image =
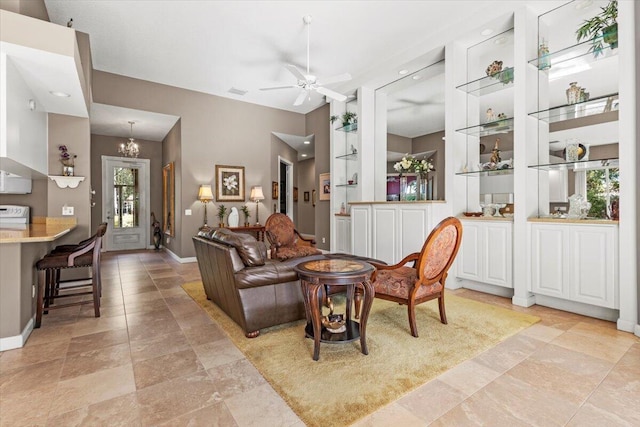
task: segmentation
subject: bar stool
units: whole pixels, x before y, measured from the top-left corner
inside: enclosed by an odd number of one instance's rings
[[[92,301],[81,301],[64,304],[51,305],[55,299],[84,295],[93,295],[93,301],[95,317],[100,317],[100,300],[101,290],[100,257],[102,239],[108,226],[104,223],[99,226],[95,236],[76,245],[66,245],[66,251],[59,247],[38,261],[35,266],[38,271],[38,295],[35,328],[40,327],[44,310],[55,309],[88,303]],[[60,295],[60,270],[70,268],[82,268],[91,266],[92,270],[91,284],[86,284],[64,287],[65,293]],[[78,289],[78,292],[65,292],[70,289]]]

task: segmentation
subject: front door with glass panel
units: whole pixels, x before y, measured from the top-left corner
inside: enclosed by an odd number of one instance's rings
[[[103,222],[108,222],[108,230],[105,247],[107,251],[141,249],[147,248],[149,244],[149,184],[149,159],[129,159],[118,157],[102,156],[103,208]]]

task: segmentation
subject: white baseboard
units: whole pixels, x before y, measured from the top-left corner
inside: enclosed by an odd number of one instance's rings
[[[29,336],[33,330],[35,322],[34,323],[34,318],[31,318],[25,327],[20,335],[10,337],[0,338],[0,351],[4,351],[23,347],[27,340]]]
[[[638,326],[639,325],[634,325],[634,322],[618,318],[616,324],[617,322],[617,329],[620,330],[628,332],[634,333],[634,330],[637,330]]]
[[[498,296],[510,298],[513,297],[513,289],[500,286],[493,285],[474,281],[466,279],[459,279],[458,285],[459,284],[464,288],[473,290]]]
[[[167,252],[172,258],[181,263],[188,263],[197,262],[197,258],[195,257],[190,257],[182,258],[178,256],[167,248],[164,248],[165,252]]]
[[[536,304],[560,310],[613,322],[616,322],[619,317],[619,310],[611,309],[578,302],[561,299],[540,294],[536,294]]]
[[[634,328],[634,334],[639,337],[640,337],[640,324],[636,324]]]

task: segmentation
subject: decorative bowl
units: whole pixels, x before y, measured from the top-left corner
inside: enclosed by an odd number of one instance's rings
[[[481,212],[463,212],[463,215],[467,217],[480,217],[484,214]]]
[[[331,314],[322,318],[322,324],[329,332],[334,333],[340,333],[346,331],[346,327],[344,317],[341,313],[336,315]]]

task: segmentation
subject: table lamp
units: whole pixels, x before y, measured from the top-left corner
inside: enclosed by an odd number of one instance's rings
[[[260,225],[259,221],[258,210],[258,203],[265,198],[261,186],[253,186],[251,189],[250,198],[251,200],[256,202],[256,224],[254,225]]]
[[[207,203],[213,201],[213,196],[212,192],[211,185],[201,185],[199,189],[198,198],[204,205],[204,223],[203,227],[207,227]]]

